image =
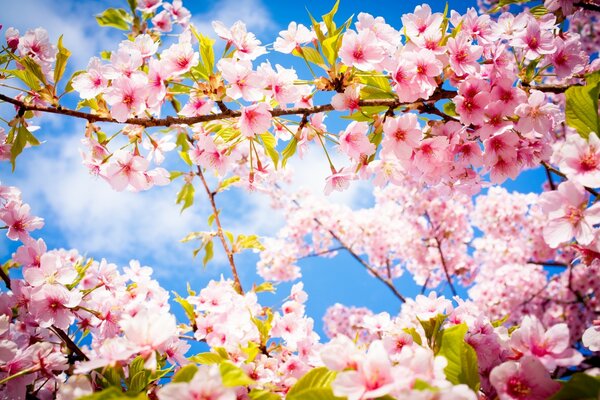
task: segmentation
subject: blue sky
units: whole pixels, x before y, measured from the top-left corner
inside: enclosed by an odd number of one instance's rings
[[[154,268],[155,275],[165,288],[184,293],[187,281],[196,289],[202,288],[209,279],[218,279],[220,274],[229,275],[222,253],[204,270],[199,259],[192,259],[193,245],[178,243],[188,232],[206,229],[206,219],[209,213],[205,196],[198,190],[195,206],[181,214],[174,201],[181,182],[142,193],[116,193],[103,181],[90,176],[82,165],[79,150],[85,123],[58,116],[44,116],[38,121],[41,128],[36,135],[45,142],[40,147],[26,150],[19,159],[16,172],[12,174],[8,165],[0,165],[0,182],[18,186],[23,190],[24,200],[31,204],[33,213],[46,219],[46,227],[33,235],[45,238],[49,248],[78,248],[81,253],[99,259],[103,257],[124,267],[130,259],[137,259]],[[115,48],[122,37],[117,31],[97,28],[93,15],[101,12],[108,6],[126,7],[126,1],[102,1],[92,2],[31,0],[5,4],[0,22],[6,27],[14,26],[23,31],[40,26],[47,28],[53,41],[63,34],[65,44],[73,53],[70,71],[84,69],[89,58],[101,50]],[[304,283],[309,296],[306,312],[315,319],[319,333],[321,328],[321,318],[328,306],[337,302],[348,305],[366,306],[376,311],[397,312],[400,305],[384,286],[371,277],[349,256],[343,254],[332,260],[312,258],[301,262]],[[188,1],[183,3],[192,11],[194,24],[211,36],[210,21],[217,18],[229,25],[241,18],[264,43],[272,43],[280,30],[285,29],[291,20],[309,25],[306,8],[316,17],[330,10],[333,1],[307,2],[298,1],[223,0],[219,1]],[[232,190],[217,200],[225,210],[235,207],[237,212],[223,216],[225,228],[238,233],[274,235],[283,222],[283,215],[271,210],[266,199],[258,194]],[[407,1],[358,2],[347,0],[342,2],[337,20],[344,21],[351,15],[363,12],[385,16],[388,23],[399,29],[401,15],[414,9],[421,2]],[[321,153],[312,151],[301,163],[293,161],[292,166],[301,166],[303,173],[294,180],[294,186],[308,186],[314,193],[321,194],[328,168]],[[368,205],[370,189],[368,183],[359,183],[344,193],[334,195],[331,200],[355,207]],[[515,183],[510,181],[504,185],[510,190],[538,192],[545,178],[540,170],[524,172]],[[237,257],[243,285],[248,288],[262,280],[255,274],[256,255],[249,252]],[[272,55],[271,62],[295,66],[301,76],[309,77],[302,64],[280,55]],[[264,294],[264,304],[278,304],[289,292],[290,284],[282,285],[276,295]],[[397,281],[403,295],[414,296],[418,289],[408,276]],[[15,250],[14,244],[5,238],[0,238],[0,256],[3,261]],[[475,1],[450,1],[450,8],[463,13]],[[14,110],[2,103],[0,110],[1,117],[10,117]],[[443,11],[445,1],[429,2],[434,11]],[[342,122],[329,119],[328,126],[333,130],[340,128]],[[115,132],[114,127],[107,127],[107,132]]]

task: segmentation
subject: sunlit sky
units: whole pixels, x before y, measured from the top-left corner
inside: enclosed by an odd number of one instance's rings
[[[206,220],[209,214],[207,198],[198,190],[195,205],[181,214],[175,200],[181,182],[142,193],[115,192],[102,180],[89,175],[82,165],[79,152],[85,124],[62,116],[46,115],[36,120],[41,129],[35,134],[45,143],[36,148],[26,149],[20,158],[14,175],[6,163],[0,166],[0,182],[22,188],[24,200],[31,205],[33,213],[44,218],[47,223],[42,230],[34,232],[34,236],[44,238],[50,248],[77,248],[81,253],[98,259],[104,258],[123,267],[133,258],[154,268],[155,276],[165,288],[185,294],[187,281],[197,291],[211,279],[218,279],[220,275],[229,276],[224,257],[220,254],[203,270],[201,260],[192,258],[193,245],[178,242],[189,232],[206,229]],[[124,34],[112,29],[98,28],[93,17],[109,6],[126,8],[126,1],[105,1],[29,0],[4,4],[0,23],[5,27],[14,26],[22,32],[40,26],[47,28],[54,43],[63,33],[65,46],[73,52],[68,72],[84,69],[89,58],[104,50],[115,49]],[[317,331],[321,333],[321,319],[327,307],[335,303],[368,307],[375,311],[397,312],[400,304],[383,285],[367,275],[359,264],[345,254],[332,259],[309,259],[301,262],[304,285],[310,296],[306,312],[315,319]],[[193,14],[192,20],[199,30],[214,37],[209,21],[217,19],[229,25],[239,19],[266,44],[272,43],[280,30],[285,29],[291,20],[309,25],[307,9],[314,15],[321,15],[330,9],[333,1],[299,1],[224,0],[220,1],[183,1]],[[245,234],[274,235],[283,222],[283,216],[270,208],[267,199],[258,194],[233,190],[217,199],[223,209],[223,223],[226,229]],[[384,1],[362,2],[343,0],[336,20],[342,21],[363,11],[382,17],[396,28],[400,28],[400,16],[422,3],[411,1]],[[291,164],[303,168],[294,181],[294,188],[305,186],[321,196],[328,169],[322,153],[312,151],[302,161]],[[358,182],[346,192],[332,196],[331,200],[357,208],[370,205],[370,184]],[[544,179],[543,173],[539,170],[524,172],[516,182],[509,181],[504,185],[510,190],[539,191]],[[249,252],[237,257],[242,282],[246,288],[262,281],[255,273],[256,255]],[[266,57],[285,66],[294,66],[302,77],[309,77],[303,65],[290,57],[274,54]],[[279,285],[278,293],[260,295],[265,304],[278,304],[289,292],[290,284]],[[408,276],[396,281],[403,295],[414,296],[419,290]],[[5,261],[15,249],[15,244],[4,237],[0,239],[0,255]],[[449,7],[463,13],[475,1],[450,1]],[[7,104],[1,104],[0,115],[9,119],[14,111]],[[332,117],[328,122],[329,130],[341,129],[341,122]],[[434,11],[443,11],[445,2],[428,2]],[[75,97],[67,98],[67,105],[74,105]],[[116,132],[115,126],[106,128],[107,132]]]

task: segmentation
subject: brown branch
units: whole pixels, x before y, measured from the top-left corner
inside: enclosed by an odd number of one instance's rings
[[[313,257],[317,257],[339,251],[340,250],[344,250],[344,247],[340,246],[328,249],[318,252],[308,254],[298,258],[299,259],[303,259]]]
[[[7,274],[1,266],[0,267],[0,276],[1,278],[4,282],[6,286],[10,291],[11,288],[11,284],[9,276]]]
[[[370,265],[357,254],[347,245],[343,242],[341,238],[331,229],[327,228],[317,217],[312,218],[316,223],[327,231],[340,245],[344,249],[369,272],[377,279],[384,283],[392,292],[402,303],[406,302],[406,298],[398,291],[394,285],[392,280],[386,278],[380,274]],[[302,208],[300,204],[296,199],[292,199],[293,204],[297,207],[301,209]],[[276,187],[280,189],[279,185],[275,184]]]
[[[223,111],[219,113],[214,114],[190,117],[177,117],[169,116],[157,119],[153,118],[130,118],[123,122],[116,121],[114,118],[83,112],[61,107],[43,106],[29,104],[2,94],[0,94],[0,100],[7,102],[16,106],[22,111],[36,111],[64,115],[87,120],[90,124],[98,122],[132,124],[147,127],[166,127],[179,124],[186,125],[190,125],[198,123],[240,117],[241,112],[228,109],[224,103],[218,104]],[[395,99],[384,99],[362,100],[359,103],[360,106],[384,106],[394,108],[409,104],[417,105],[454,97],[457,92],[438,88],[430,98],[408,103],[399,101]],[[301,107],[286,109],[279,108],[271,111],[273,117],[288,115],[308,115],[321,112],[331,111],[335,108],[330,104],[324,104],[311,107]]]
[[[456,296],[457,294],[456,290],[454,286],[450,275],[448,269],[447,263],[444,256],[441,246],[441,241],[434,234],[434,238],[436,242],[442,265],[445,275],[453,296]]]
[[[240,294],[244,294],[244,292],[238,275],[235,263],[233,250],[229,248],[222,227],[219,216],[219,213],[216,206],[215,198],[216,192],[211,191],[209,187],[202,171],[202,168],[198,166],[197,173],[201,180],[210,202],[213,212],[214,218],[217,228],[217,235],[219,238],[226,253],[227,258],[229,262],[234,281],[234,289]]]
[[[596,4],[588,1],[581,1],[579,2],[574,4],[575,7],[579,7],[585,10],[597,12],[600,12],[600,4]]]
[[[563,93],[571,87],[582,86],[578,84],[566,85],[552,85],[548,84],[532,85],[525,82],[520,82],[521,87],[530,89],[537,90],[548,93],[559,94]]]
[[[551,166],[546,162],[541,160],[541,164],[549,171],[565,179],[568,179],[566,175],[560,171]],[[585,190],[589,192],[591,194],[598,198],[600,197],[600,193],[594,189],[589,187],[584,186]]]
[[[553,191],[557,189],[556,185],[553,180],[552,176],[551,171],[546,163],[545,162],[541,164],[544,166],[544,167],[547,179],[550,187]]]

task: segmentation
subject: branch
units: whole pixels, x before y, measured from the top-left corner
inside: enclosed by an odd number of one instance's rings
[[[116,121],[114,118],[83,112],[61,107],[31,105],[24,102],[2,94],[0,94],[0,100],[12,104],[25,111],[35,111],[65,115],[86,120],[91,123],[101,122],[110,123],[130,124],[148,127],[166,127],[179,124],[188,125],[192,125],[197,123],[241,117],[241,112],[228,109],[222,102],[217,102],[222,111],[220,113],[191,117],[178,117],[168,116],[164,118],[157,119],[153,118],[130,118],[123,122]],[[434,102],[443,99],[453,98],[457,92],[439,88],[427,99],[414,102],[400,102],[395,99],[383,99],[361,100],[358,104],[363,107],[370,106],[384,106],[392,108],[396,108],[405,105],[418,105],[427,102]],[[324,104],[311,107],[301,107],[286,109],[278,108],[270,112],[273,117],[288,115],[308,115],[321,112],[335,110],[331,104]]]
[[[568,179],[566,175],[560,171],[556,169],[544,161],[541,161],[541,163],[548,171],[552,172],[561,177],[565,179]],[[584,186],[585,190],[589,192],[591,194],[598,198],[600,197],[600,193],[594,189],[589,187]]]
[[[336,247],[317,252],[308,254],[304,256],[297,258],[299,259],[303,259],[313,257],[318,257],[322,255],[328,254],[339,251],[340,250],[344,250],[345,248],[341,246],[337,247]]]
[[[559,267],[567,268],[568,266],[568,264],[563,263],[554,261],[550,261],[544,262],[546,261],[540,261],[531,260],[527,261],[528,264],[532,264],[544,266]]]
[[[573,4],[575,5],[573,6],[579,7],[585,10],[597,12],[600,12],[600,5],[594,3],[588,2],[584,0]]]
[[[555,182],[554,182],[552,177],[551,172],[547,163],[543,162],[542,164],[544,167],[547,179],[550,187],[553,191],[557,189]]]
[[[452,281],[451,277],[449,273],[447,264],[441,247],[441,241],[434,234],[434,238],[436,242],[438,251],[439,251],[441,261],[445,275],[451,290],[453,296],[457,296],[457,293]]]
[[[197,174],[200,178],[211,204],[217,228],[217,236],[219,237],[228,259],[233,277],[234,281],[234,288],[238,293],[243,295],[244,292],[239,278],[234,260],[233,250],[229,248],[220,222],[219,213],[216,206],[215,198],[216,192],[211,191],[209,187],[202,171],[202,168],[198,166],[197,170],[198,170]]]
[[[571,87],[582,86],[578,84],[564,85],[552,85],[548,84],[532,85],[526,82],[522,82],[519,84],[523,87],[548,93],[559,94],[563,93]]]
[[[392,292],[402,303],[406,303],[406,298],[398,291],[394,285],[392,280],[386,278],[380,274],[370,265],[365,261],[348,246],[342,240],[333,230],[328,228],[316,217],[312,218],[316,223],[327,231],[340,245],[344,249],[357,261],[369,272],[376,278],[385,284]],[[300,204],[296,199],[292,199],[293,204],[297,207],[301,209],[302,208]],[[279,185],[275,184],[275,188],[282,189]]]

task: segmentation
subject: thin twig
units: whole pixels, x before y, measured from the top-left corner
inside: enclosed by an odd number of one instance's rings
[[[581,1],[573,4],[575,5],[573,6],[579,7],[585,10],[597,12],[600,12],[600,5],[586,1]]]
[[[559,176],[563,178],[568,179],[566,175],[560,171],[556,169],[544,161],[541,161],[541,163],[546,169]],[[589,187],[584,186],[585,190],[596,197],[596,198],[600,197],[600,193],[594,189]]]
[[[202,171],[202,168],[198,166],[197,173],[201,180],[210,202],[213,212],[215,223],[217,227],[217,234],[222,244],[229,262],[234,281],[234,287],[237,292],[241,294],[244,293],[237,271],[234,259],[233,249],[230,249],[224,234],[216,205],[215,198],[216,192],[211,191],[209,187]]]
[[[436,242],[442,265],[445,275],[453,296],[457,296],[457,292],[453,284],[451,277],[449,273],[447,264],[441,246],[441,241],[434,234],[434,238]]]

